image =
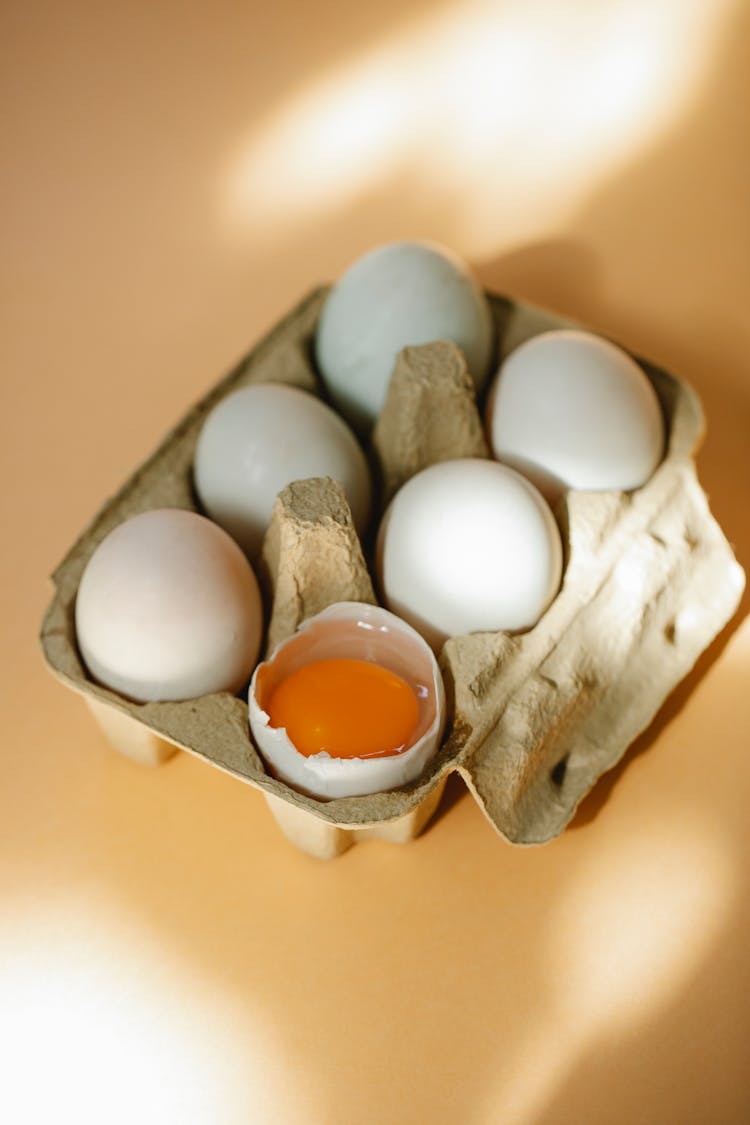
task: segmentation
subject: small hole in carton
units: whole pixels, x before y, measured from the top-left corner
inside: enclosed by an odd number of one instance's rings
[[[567,770],[569,755],[565,755],[553,768],[550,773],[550,778],[553,784],[558,787],[562,786],[564,782]]]

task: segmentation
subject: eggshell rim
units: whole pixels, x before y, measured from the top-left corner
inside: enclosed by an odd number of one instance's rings
[[[253,741],[264,763],[272,769],[277,780],[313,799],[326,800],[391,791],[417,780],[427,764],[440,748],[445,726],[445,689],[442,674],[433,651],[418,631],[397,615],[379,605],[349,601],[335,602],[319,613],[305,620],[294,633],[280,641],[266,660],[259,662],[252,675],[248,690],[248,715]],[[402,779],[398,784],[364,790],[359,785],[354,793],[346,783],[362,777],[357,771],[363,760],[376,765],[377,759],[339,759],[324,752],[307,757],[299,754],[284,728],[271,728],[269,716],[257,700],[256,691],[257,678],[263,667],[271,665],[282,650],[301,635],[326,620],[353,620],[352,610],[392,621],[394,630],[405,634],[411,643],[424,654],[430,669],[434,693],[435,711],[433,719],[414,745],[399,754],[381,760],[392,768],[401,766]],[[319,784],[315,788],[305,787],[297,780],[287,780],[292,771],[285,769],[285,760],[301,767]],[[261,748],[256,726],[272,745],[272,752],[280,760],[275,760],[265,747]]]

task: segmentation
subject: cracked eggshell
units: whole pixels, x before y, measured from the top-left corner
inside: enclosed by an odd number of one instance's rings
[[[248,700],[250,727],[259,751],[277,777],[302,793],[322,799],[364,795],[393,790],[417,779],[437,750],[443,733],[445,705],[443,681],[435,657],[421,636],[403,620],[377,606],[353,602],[338,602],[304,623],[294,635],[279,645],[267,662],[258,665],[251,681]],[[301,667],[320,659],[353,658],[371,661],[398,674],[416,690],[419,703],[419,722],[409,747],[400,754],[377,759],[337,759],[323,753],[306,758],[295,749],[284,728],[272,728],[264,705],[279,682]]]

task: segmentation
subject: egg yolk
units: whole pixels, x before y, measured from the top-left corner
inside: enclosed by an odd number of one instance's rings
[[[296,670],[276,686],[265,707],[273,727],[284,728],[297,751],[308,758],[323,751],[336,758],[372,758],[396,755],[406,748],[418,722],[419,706],[416,694],[405,680],[386,668],[362,660],[341,658],[316,661]]]

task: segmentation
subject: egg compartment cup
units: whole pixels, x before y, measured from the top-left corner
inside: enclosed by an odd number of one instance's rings
[[[542,843],[559,834],[602,772],[614,765],[736,610],[745,578],[709,509],[691,460],[703,430],[701,405],[688,385],[648,363],[643,365],[659,396],[667,426],[667,456],[646,485],[631,493],[568,493],[556,510],[567,555],[562,590],[537,625],[526,634],[485,633],[449,639],[440,656],[449,706],[445,742],[418,781],[397,791],[322,801],[300,794],[268,774],[250,738],[246,700],[223,692],[182,702],[137,704],[88,679],[75,643],[74,601],[84,566],[100,541],[117,525],[139,512],[164,506],[198,510],[191,473],[195,445],[206,414],[227,392],[255,382],[282,382],[319,392],[310,357],[316,323],[327,289],[312,292],[191,411],[87,527],[52,576],[56,592],[43,621],[41,638],[45,659],[55,675],[83,697],[114,748],[140,762],[159,765],[180,747],[261,790],[285,834],[304,850],[321,857],[335,856],[360,839],[378,838],[404,842],[417,836],[437,807],[448,774],[457,769],[496,830],[513,843]],[[491,296],[500,358],[531,336],[571,323],[521,303]],[[300,603],[304,617],[338,598],[339,579],[322,589],[319,561],[307,570],[318,587],[318,608]],[[277,542],[275,568],[282,574],[285,547]],[[277,631],[290,632],[294,612]],[[284,619],[283,607],[274,606],[274,617]]]

